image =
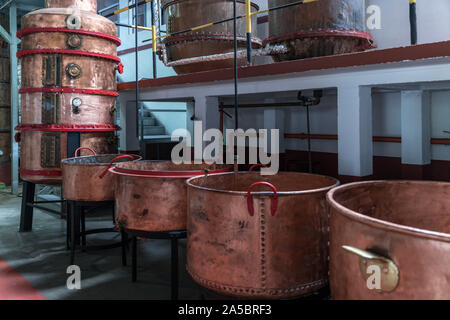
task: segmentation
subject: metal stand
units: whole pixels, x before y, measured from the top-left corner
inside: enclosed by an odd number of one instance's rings
[[[133,230],[122,228],[122,260],[124,267],[126,264],[126,248],[128,236],[132,236],[132,282],[136,282],[137,278],[137,237],[149,239],[171,239],[171,300],[178,300],[178,283],[179,285],[178,276],[178,239],[186,238],[187,234],[186,230],[158,232],[154,232],[137,230]]]
[[[90,207],[91,209],[95,207],[112,206],[112,221],[114,226],[114,201],[93,202],[77,201],[68,201],[68,213],[66,239],[66,248],[71,250],[70,261],[70,265],[74,264],[75,252],[81,240],[81,247],[82,251],[93,250],[100,250],[119,247],[122,246],[122,242],[118,242],[105,245],[93,245],[87,246],[86,241],[86,235],[93,234],[111,232],[117,232],[114,227],[108,228],[102,228],[86,230],[85,223],[85,219],[86,209]]]
[[[22,232],[27,232],[32,231],[33,217],[33,209],[35,208],[52,213],[62,216],[60,217],[65,219],[66,215],[63,209],[60,211],[55,210],[41,206],[40,204],[49,203],[59,203],[64,204],[66,200],[34,201],[36,187],[35,183],[24,181],[23,185],[20,222],[19,231]]]

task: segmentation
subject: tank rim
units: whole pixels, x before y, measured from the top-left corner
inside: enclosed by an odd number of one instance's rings
[[[428,184],[432,183],[433,184],[450,185],[448,182],[436,181],[397,180],[372,180],[370,181],[366,181],[350,183],[339,186],[332,189],[326,194],[327,201],[331,207],[332,207],[341,215],[351,220],[371,226],[382,230],[396,232],[436,240],[442,240],[446,242],[450,242],[450,234],[441,232],[433,231],[425,229],[412,227],[383,220],[371,217],[350,209],[342,205],[335,200],[334,196],[337,192],[359,186],[373,184],[392,184],[396,183],[405,184],[411,183]]]
[[[168,6],[172,5],[178,2],[186,2],[190,0],[162,0],[161,3],[161,10],[165,10]],[[260,9],[259,5],[253,2],[251,2],[251,6],[255,8],[258,10]],[[245,0],[237,0],[238,3],[244,3],[245,5]],[[231,0],[223,0],[226,1],[233,1]]]
[[[316,174],[305,173],[301,172],[284,171],[281,173],[292,173],[308,175],[313,175],[333,180],[335,183],[329,186],[321,188],[307,190],[293,191],[277,191],[277,196],[281,196],[300,195],[306,194],[317,193],[329,190],[336,187],[340,185],[340,181],[335,178],[329,176]],[[204,178],[204,175],[199,175],[186,180],[186,184],[190,187],[197,189],[211,192],[224,193],[228,194],[246,196],[248,191],[237,191],[218,189],[209,188],[195,185],[190,181],[198,178]],[[254,196],[269,196],[274,193],[270,191],[253,191],[250,193]],[[225,172],[227,173],[222,173],[207,175],[210,176],[215,176],[227,174],[234,174],[234,172]],[[238,174],[253,174],[258,172],[243,171],[239,171]]]
[[[61,160],[61,164],[65,166],[107,166],[111,163],[108,161],[109,162],[95,163],[70,163],[71,160],[76,159],[83,159],[101,156],[111,156],[115,157],[120,156],[126,154],[121,154],[117,153],[119,154],[103,154],[91,155],[75,157],[67,158]],[[143,158],[141,156],[132,154],[131,157],[132,155],[135,159],[134,160],[122,161],[123,162],[134,161],[138,161]]]

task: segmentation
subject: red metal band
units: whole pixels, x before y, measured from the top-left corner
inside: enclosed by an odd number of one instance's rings
[[[19,169],[18,171],[19,173],[24,175],[41,176],[60,176],[62,175],[62,171],[58,170],[60,171],[41,170],[33,170]]]
[[[92,132],[102,132],[117,131],[121,129],[119,126],[106,124],[100,125],[78,125],[56,124],[20,124],[14,129],[20,131],[30,131],[53,132],[87,132],[85,131]]]
[[[48,32],[61,32],[78,34],[96,37],[112,41],[118,46],[120,46],[121,42],[119,38],[112,35],[107,34],[99,32],[80,29],[57,28],[51,27],[37,27],[35,28],[27,28],[20,30],[16,33],[17,38],[21,39],[23,36],[35,33]]]
[[[17,58],[22,58],[22,57],[27,55],[42,54],[61,54],[76,55],[85,56],[103,59],[115,61],[114,62],[120,63],[121,59],[116,56],[115,56],[99,53],[84,51],[75,50],[61,49],[32,49],[30,50],[21,50],[17,52]]]
[[[316,37],[352,37],[364,39],[368,41],[371,45],[373,42],[373,38],[370,33],[358,30],[351,30],[329,29],[320,29],[318,30],[303,30],[291,33],[283,34],[271,37],[264,40],[263,45],[264,46],[268,43],[278,42],[290,39],[294,39]]]
[[[112,96],[116,97],[120,94],[119,93],[115,91],[103,90],[85,89],[75,88],[23,88],[19,90],[19,94],[28,93],[77,93],[88,94],[97,95]]]
[[[128,169],[114,167],[109,169],[110,172],[118,174],[143,177],[156,178],[188,178],[206,174],[205,171],[147,171]],[[233,171],[230,169],[220,169],[218,170],[208,170],[207,173],[210,174],[223,173]]]

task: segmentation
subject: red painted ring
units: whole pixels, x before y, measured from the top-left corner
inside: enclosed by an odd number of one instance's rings
[[[19,124],[14,130],[28,132],[32,131],[49,132],[103,132],[118,131],[122,129],[119,126],[115,125],[77,125],[55,124]]]
[[[19,169],[18,171],[19,173],[24,175],[39,176],[62,176],[62,171],[58,171],[42,170],[33,170]]]
[[[115,56],[99,53],[84,51],[75,50],[61,49],[32,49],[30,50],[21,50],[17,52],[17,58],[21,58],[24,56],[38,54],[61,54],[76,55],[85,56],[102,59],[111,60],[115,62],[120,63],[121,59],[116,56]]]
[[[80,29],[57,28],[51,27],[37,27],[35,28],[27,28],[20,30],[16,33],[16,37],[20,39],[24,36],[35,33],[48,32],[61,32],[78,34],[96,37],[105,39],[114,42],[117,46],[121,46],[121,41],[118,37],[111,35],[99,32]]]
[[[132,176],[150,178],[189,178],[205,174],[205,171],[148,171],[128,169],[114,167],[109,169],[111,173],[123,175],[128,176]],[[216,170],[207,170],[208,174],[223,173],[233,171],[230,169],[220,169]]]
[[[20,95],[21,94],[28,93],[79,93],[86,94],[99,95],[112,96],[116,97],[119,96],[119,93],[115,91],[103,90],[90,89],[70,88],[23,88],[19,90]]]
[[[91,89],[69,88],[23,88],[18,91],[22,94],[25,93],[78,93],[87,94],[98,95],[111,96],[116,97],[120,94],[116,91],[103,90]]]

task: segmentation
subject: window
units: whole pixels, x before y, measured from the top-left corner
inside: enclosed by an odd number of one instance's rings
[[[143,4],[145,5],[141,5],[138,7],[137,24],[138,26],[142,26],[146,27],[147,25],[146,13],[147,11],[147,4]],[[128,11],[129,13],[129,20],[131,25],[136,25],[135,20],[135,13],[136,7]],[[135,4],[135,0],[129,0],[127,5],[130,5]],[[134,33],[134,29],[130,29],[130,33]],[[141,31],[143,30],[138,30]]]
[[[97,7],[98,14],[102,15],[103,16],[110,14],[119,9],[119,1],[117,0],[98,0],[97,4],[98,8]],[[114,22],[118,22],[118,15],[113,15],[107,18]]]

